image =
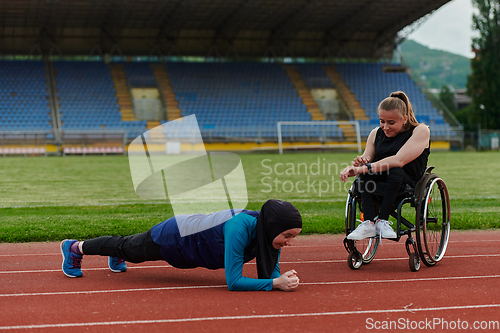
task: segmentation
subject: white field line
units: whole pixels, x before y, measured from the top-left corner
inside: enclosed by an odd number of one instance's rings
[[[234,320],[276,319],[296,317],[307,317],[328,316],[351,315],[374,314],[379,314],[417,312],[432,312],[453,310],[476,309],[500,308],[500,304],[479,304],[477,305],[439,307],[435,307],[408,309],[389,309],[367,310],[328,312],[304,313],[282,314],[251,315],[245,316],[202,317],[169,319],[149,320],[119,321],[72,323],[51,324],[31,325],[7,326],[0,326],[0,330],[40,329],[53,328],[83,327],[100,326],[126,325],[143,324],[157,324],[180,323],[211,321]]]
[[[295,261],[280,261],[281,264],[304,264],[327,263],[345,263],[347,259],[320,260],[304,260],[298,259]],[[61,269],[41,269],[39,270],[27,270],[5,271],[0,271],[0,275],[3,274],[19,274],[36,273],[40,273],[61,272]],[[475,258],[500,257],[500,254],[486,254],[484,255],[454,255],[446,256],[444,257],[450,259],[453,258]],[[172,268],[171,265],[166,264],[162,265],[138,266],[128,267],[128,269],[138,269],[161,268]],[[408,260],[408,257],[397,257],[393,258],[375,258],[374,261],[387,261]],[[95,268],[84,268],[83,271],[93,271],[108,270],[109,268],[105,267],[101,267]],[[245,263],[245,265],[255,265],[255,262],[248,262],[250,263]]]
[[[8,254],[0,254],[0,257],[7,257],[30,256],[61,256],[61,252],[54,252],[52,253],[30,253]],[[339,247],[344,248],[343,244],[320,244],[316,245],[292,245],[291,248],[310,248],[331,247]],[[466,240],[456,241],[450,240],[449,243],[467,243],[490,242],[500,242],[500,239],[492,239],[490,240]],[[398,245],[402,243],[391,241],[387,241],[380,246],[393,245]]]
[[[219,288],[227,288],[227,285],[204,285],[199,286],[181,286],[159,287],[144,288],[118,289],[114,290],[110,289],[102,290],[72,291],[51,292],[35,293],[4,294],[0,294],[0,298],[14,297],[52,296],[61,295],[77,295],[82,294],[86,295],[95,294],[113,293],[132,292],[146,292],[151,291],[174,290],[204,289]],[[301,285],[335,285],[358,284],[398,283],[418,282],[441,281],[463,280],[486,279],[493,279],[500,278],[500,275],[484,275],[482,276],[432,277],[400,279],[382,280],[362,280],[319,282],[309,282],[301,283]]]

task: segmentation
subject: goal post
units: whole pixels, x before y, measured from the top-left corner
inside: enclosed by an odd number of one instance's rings
[[[283,137],[284,127],[289,126],[332,126],[337,129],[339,125],[353,125],[355,129],[356,135],[356,143],[350,144],[324,144],[318,145],[317,148],[333,148],[337,147],[348,148],[357,148],[358,152],[362,153],[361,139],[360,126],[359,121],[278,121],[277,124],[277,130],[279,149],[279,155],[283,154]],[[312,148],[317,146],[306,145],[297,145],[293,148]],[[299,135],[293,135],[296,139],[300,139],[302,137]],[[317,134],[318,138],[321,136]],[[326,133],[326,130],[323,132]]]

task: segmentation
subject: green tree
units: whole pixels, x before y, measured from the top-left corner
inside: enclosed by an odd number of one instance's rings
[[[448,85],[443,85],[440,90],[439,97],[439,98],[444,105],[448,108],[448,110],[455,114],[457,112],[457,108],[454,102],[454,93],[450,88]]]
[[[479,36],[472,39],[472,47],[476,52],[476,57],[471,60],[471,66],[472,72],[468,79],[467,88],[467,92],[472,99],[472,106],[469,112],[469,118],[472,123],[481,123],[482,128],[496,129],[500,129],[500,21],[500,0],[472,0],[473,5],[478,9],[477,13],[473,15],[473,28],[479,32]]]

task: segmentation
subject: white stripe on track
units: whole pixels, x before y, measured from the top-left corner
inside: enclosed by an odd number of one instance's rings
[[[298,259],[297,261],[280,261],[280,264],[303,264],[326,263],[344,263],[347,259],[318,260],[302,260]],[[37,273],[41,273],[62,272],[62,269],[42,269],[38,270],[28,270],[4,271],[0,271],[0,274],[18,274]],[[500,254],[487,254],[483,255],[454,255],[446,256],[444,257],[450,259],[455,258],[466,258],[485,257],[483,258],[492,257],[500,257]],[[128,267],[129,270],[138,269],[161,268],[174,268],[166,263],[165,265],[151,266],[138,266]],[[387,261],[408,260],[408,257],[398,257],[394,258],[375,258],[374,261]],[[110,268],[104,267],[99,268],[84,268],[84,271],[96,271],[107,270]],[[245,263],[245,265],[255,265],[255,262],[251,262],[249,263]]]
[[[10,254],[0,254],[0,257],[7,257],[30,256],[61,256],[61,252],[54,252],[52,253],[32,253]],[[321,244],[317,245],[292,245],[291,248],[311,248],[332,247],[339,247],[344,248],[343,244]],[[490,242],[500,242],[500,239],[493,239],[491,240],[466,240],[456,241],[450,240],[449,243],[467,243]],[[391,245],[398,245],[402,243],[391,241],[383,244],[382,246]]]
[[[0,294],[0,298],[3,297],[22,297],[41,296],[64,295],[73,295],[84,294],[88,295],[93,294],[112,293],[131,292],[153,291],[176,290],[202,289],[221,288],[227,288],[227,285],[204,285],[200,286],[180,286],[164,287],[142,288],[125,289],[109,290],[96,290],[82,291],[60,292],[54,292],[34,293],[12,294]]]
[[[96,326],[128,325],[141,324],[154,324],[177,323],[199,322],[206,321],[235,320],[241,320],[282,318],[299,317],[328,316],[349,315],[372,314],[402,313],[411,312],[446,311],[453,310],[476,309],[499,308],[500,304],[481,304],[477,305],[457,306],[408,309],[394,309],[372,310],[343,311],[333,312],[300,313],[286,314],[275,314],[259,315],[237,316],[213,317],[181,318],[173,319],[147,320],[121,321],[96,322],[76,323],[47,324],[35,325],[0,326],[0,330],[40,329],[51,328],[85,327]]]
[[[18,271],[0,271],[0,274],[18,274],[35,273],[39,273],[58,272],[62,272],[62,269],[49,269],[45,270],[41,269],[40,270]],[[130,269],[138,269],[159,268],[172,268],[173,266],[166,264],[165,265],[157,266],[140,266],[128,267],[128,271]],[[109,270],[109,268],[107,267],[102,267],[100,268],[85,268],[84,271],[92,271]]]
[[[142,288],[125,289],[109,290],[111,289],[103,290],[71,291],[65,292],[55,292],[33,293],[5,294],[0,294],[0,298],[5,297],[21,297],[44,296],[64,295],[91,294],[113,293],[128,292],[156,291],[167,290],[183,290],[196,289],[227,288],[227,285],[208,285],[204,286],[178,286],[164,287]],[[469,276],[447,277],[436,277],[416,278],[402,279],[380,280],[365,280],[343,281],[321,282],[309,282],[301,283],[301,285],[334,285],[357,284],[361,283],[365,284],[370,283],[383,283],[406,282],[418,282],[439,281],[462,280],[497,278],[500,278],[500,275],[487,275],[483,276]]]
[[[61,252],[52,252],[50,253],[31,253],[9,254],[0,254],[0,257],[7,257],[30,256],[61,256]],[[319,244],[317,245],[293,245],[289,247],[294,248],[312,248],[333,247],[339,247],[344,248],[343,244]],[[467,243],[490,242],[500,242],[500,239],[493,239],[491,240],[464,240],[456,241],[450,240],[449,243]],[[391,241],[383,244],[382,246],[391,245],[398,245],[402,243]]]

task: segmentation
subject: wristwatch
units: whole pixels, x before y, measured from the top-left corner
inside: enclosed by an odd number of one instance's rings
[[[371,175],[372,171],[371,163],[367,163],[365,164],[367,167],[369,175],[370,173]]]

